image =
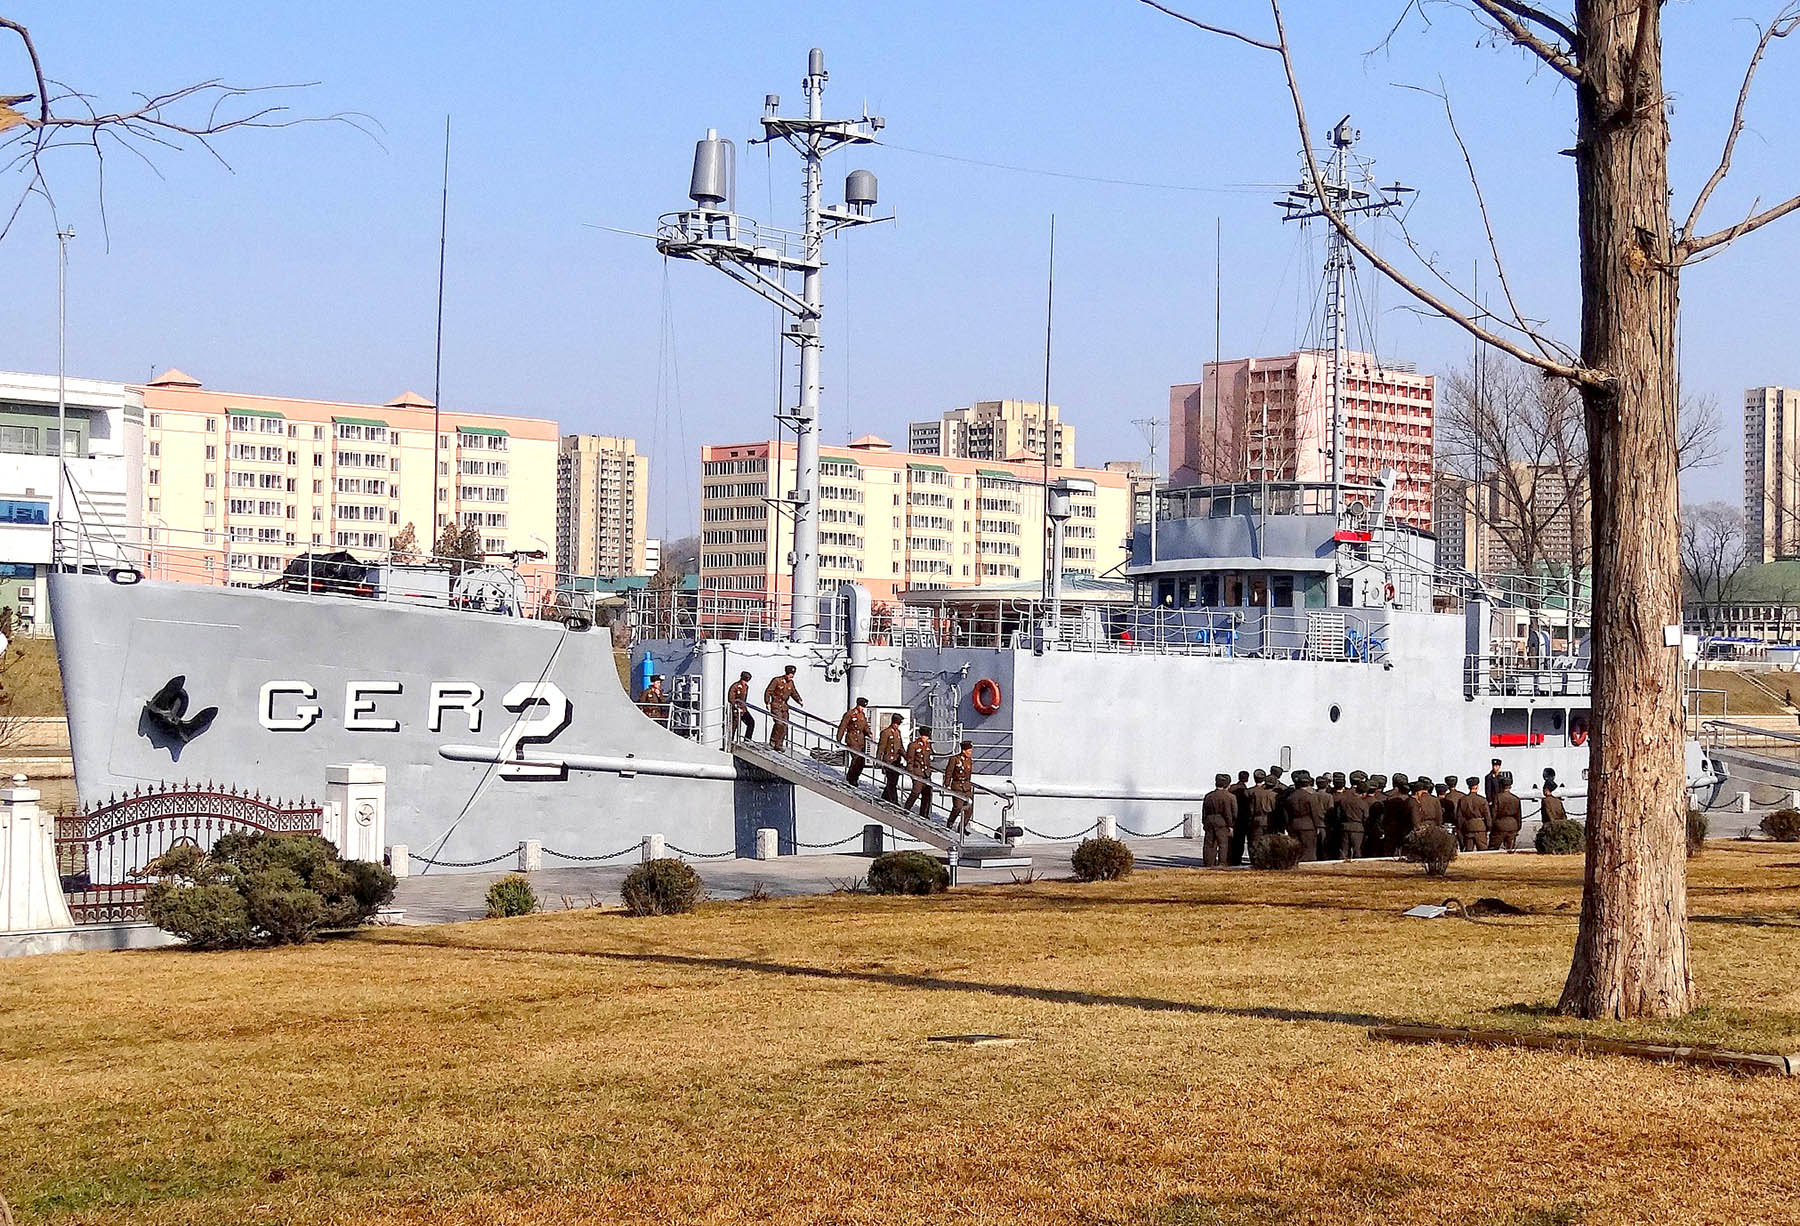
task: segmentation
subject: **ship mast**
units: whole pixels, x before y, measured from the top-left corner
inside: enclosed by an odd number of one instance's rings
[[[812,48],[803,87],[807,103],[805,117],[781,117],[779,96],[766,95],[760,144],[782,139],[801,156],[803,167],[803,228],[797,235],[742,216],[734,212],[735,166],[733,145],[712,130],[697,144],[689,193],[696,207],[659,218],[657,246],[664,255],[704,262],[745,285],[786,313],[789,321],[782,335],[799,350],[799,403],[777,419],[797,436],[795,488],[783,496],[772,483],[768,502],[793,516],[791,637],[797,641],[816,642],[819,626],[818,556],[819,450],[818,422],[822,345],[824,238],[839,229],[892,219],[873,215],[877,182],[871,171],[853,170],[847,175],[843,206],[822,205],[822,160],[837,147],[873,143],[885,120],[865,113],[860,120],[830,120],[823,117],[823,94],[827,77],[822,49]],[[780,482],[779,448],[771,458],[771,483]],[[799,293],[790,286],[794,273],[799,274]]]
[[[1331,156],[1317,176],[1310,175],[1275,204],[1283,209],[1283,221],[1306,221],[1334,214],[1352,226],[1360,217],[1375,216],[1398,209],[1413,189],[1396,183],[1384,188],[1374,187],[1371,172],[1372,161],[1355,157],[1350,151],[1360,137],[1360,131],[1351,127],[1348,114],[1329,133]],[[1342,511],[1342,487],[1346,480],[1345,449],[1346,416],[1344,386],[1347,356],[1346,282],[1352,267],[1352,250],[1347,236],[1334,225],[1328,228],[1327,257],[1324,266],[1326,303],[1325,310],[1332,355],[1329,403],[1330,436],[1328,478],[1333,486],[1333,511]]]

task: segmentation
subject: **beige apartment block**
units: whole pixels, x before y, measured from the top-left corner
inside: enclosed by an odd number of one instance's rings
[[[1072,467],[1075,463],[1075,428],[1061,421],[1058,407],[1051,403],[1046,414],[1043,402],[1009,399],[979,402],[949,411],[937,420],[911,423],[908,434],[909,452],[966,459],[1016,461],[1030,456],[1042,460],[1045,433],[1051,437],[1050,462],[1057,467]]]
[[[878,601],[892,600],[900,591],[962,587],[1037,578],[1045,558],[1043,470],[1040,463],[1009,463],[894,451],[887,441],[867,435],[849,446],[820,448],[820,591],[830,594],[842,580],[861,581]],[[794,445],[765,441],[702,448],[700,584],[707,591],[758,598],[791,592],[792,519],[769,504],[796,487]],[[1130,524],[1131,475],[1099,470],[1051,468],[1051,476],[1092,480],[1096,491],[1073,497],[1074,514],[1065,531],[1065,572],[1090,576],[1111,572],[1125,560]]]
[[[448,522],[478,525],[487,552],[542,551],[551,565],[556,525],[557,424],[544,419],[464,412],[443,412],[435,435],[431,401],[409,391],[380,405],[213,391],[179,370],[168,370],[142,387],[145,411],[144,483],[146,535],[161,548],[169,578],[246,584],[267,582],[300,552],[344,549],[360,555],[382,555],[409,524],[422,552],[429,552],[439,527]]]
[[[1206,364],[1202,382],[1174,385],[1170,390],[1171,481],[1175,484],[1212,484],[1245,481],[1329,480],[1331,352],[1307,350],[1273,357],[1239,359]],[[1435,376],[1420,373],[1409,363],[1383,362],[1370,354],[1351,351],[1347,356],[1344,393],[1345,480],[1372,485],[1383,468],[1394,468],[1398,480],[1388,508],[1392,519],[1427,531],[1432,527]]]
[[[562,569],[575,575],[612,578],[650,573],[646,547],[649,458],[638,453],[634,438],[597,435],[566,435],[561,439],[557,459],[557,553]]]
[[[1744,404],[1744,504],[1746,537],[1752,558],[1764,562],[1800,556],[1800,389],[1766,386],[1747,389]]]

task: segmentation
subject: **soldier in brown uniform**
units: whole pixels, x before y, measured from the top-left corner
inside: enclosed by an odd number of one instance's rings
[[[1227,864],[1238,865],[1243,863],[1249,831],[1251,778],[1250,772],[1239,770],[1236,782],[1230,785],[1229,790],[1236,800],[1237,808],[1227,852]]]
[[[922,725],[916,732],[906,751],[905,764],[914,777],[903,808],[910,813],[916,800],[920,805],[919,812],[922,817],[930,818],[932,789],[929,781],[930,777],[932,754],[931,729]]]
[[[1444,823],[1455,833],[1458,826],[1460,806],[1464,793],[1458,788],[1459,780],[1456,775],[1447,775],[1445,779],[1445,787],[1439,795]]]
[[[854,705],[841,717],[836,729],[836,739],[850,750],[845,782],[857,787],[865,766],[870,730],[868,711],[868,699],[859,697]]]
[[[884,780],[881,799],[891,804],[899,804],[898,787],[899,771],[895,768],[902,760],[904,754],[903,715],[892,714],[888,723],[881,731],[878,741],[876,756],[882,765]]]
[[[1388,855],[1397,854],[1402,840],[1410,828],[1410,799],[1411,791],[1408,776],[1403,772],[1395,772],[1390,776],[1391,786],[1382,799],[1380,808],[1381,854]]]
[[[1322,824],[1324,798],[1312,788],[1312,777],[1307,771],[1296,771],[1294,775],[1294,787],[1282,801],[1280,812],[1285,819],[1285,830],[1300,842],[1302,861],[1316,861],[1318,857],[1318,842]]]
[[[1441,823],[1442,806],[1433,794],[1433,786],[1429,779],[1419,778],[1412,784],[1412,793],[1408,806],[1408,832]]]
[[[1553,777],[1544,779],[1541,806],[1541,819],[1545,824],[1554,821],[1567,820],[1566,808],[1560,796],[1556,794],[1556,783]]]
[[[1338,801],[1339,853],[1343,860],[1353,860],[1361,857],[1368,820],[1373,801],[1372,784],[1366,779],[1341,795]]]
[[[959,751],[946,762],[943,773],[944,788],[952,798],[950,814],[946,821],[946,827],[967,835],[973,812],[973,742],[965,739],[961,742]]]
[[[1230,789],[1231,778],[1227,773],[1215,774],[1215,788],[1202,799],[1202,817],[1204,833],[1203,852],[1203,866],[1216,867],[1224,865],[1238,811],[1238,798]]]
[[[638,703],[643,713],[653,720],[666,725],[670,713],[662,676],[656,673],[639,696]]]
[[[1285,773],[1284,768],[1272,765],[1268,773],[1268,782],[1274,794],[1275,802],[1270,814],[1269,833],[1285,833],[1286,798],[1292,790],[1292,784],[1283,777]]]
[[[733,740],[741,735],[745,739],[753,739],[755,726],[754,719],[748,708],[748,700],[751,678],[751,672],[742,671],[739,679],[729,687],[727,697],[732,719],[732,734]]]
[[[1277,802],[1276,790],[1265,771],[1258,770],[1254,772],[1254,785],[1248,794],[1249,815],[1246,842],[1247,847],[1268,833]]]
[[[796,665],[787,665],[782,675],[771,680],[765,688],[764,703],[770,713],[772,722],[769,743],[771,749],[780,750],[785,745],[789,729],[789,704],[804,706],[795,681]]]
[[[1519,799],[1512,791],[1512,772],[1502,771],[1498,779],[1498,791],[1492,806],[1492,824],[1495,845],[1510,853],[1516,849],[1516,838],[1522,826],[1522,811]]]
[[[1456,818],[1461,851],[1487,850],[1489,842],[1489,824],[1491,816],[1489,806],[1480,789],[1481,780],[1477,777],[1468,777],[1467,782],[1468,787],[1459,803]]]
[[[1497,758],[1491,760],[1490,770],[1483,779],[1482,784],[1485,797],[1491,806],[1499,791],[1499,779],[1502,773],[1502,760]]]

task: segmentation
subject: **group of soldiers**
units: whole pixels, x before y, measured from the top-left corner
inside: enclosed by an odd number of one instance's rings
[[[1287,833],[1299,841],[1303,860],[1350,859],[1398,854],[1408,833],[1429,826],[1449,827],[1463,851],[1496,849],[1513,852],[1523,823],[1522,805],[1513,788],[1513,775],[1495,758],[1486,777],[1446,775],[1441,782],[1396,771],[1393,776],[1297,770],[1288,779],[1282,767],[1239,772],[1235,783],[1226,772],[1215,775],[1215,788],[1202,800],[1203,862],[1210,866],[1242,863],[1251,844],[1264,834]],[[1552,770],[1544,771],[1541,818],[1546,822],[1567,817]]]
[[[911,813],[915,807],[922,819],[932,820],[934,754],[931,727],[920,725],[908,741],[904,731],[904,715],[893,712],[879,732],[872,754],[869,745],[872,732],[868,698],[859,698],[838,720],[833,739],[847,751],[846,783],[858,788],[866,768],[872,761],[882,772],[881,800]],[[973,742],[964,739],[955,753],[947,755],[941,770],[942,791],[951,799],[945,827],[967,834],[973,815]],[[805,707],[796,684],[796,666],[789,665],[766,685],[763,700],[771,721],[768,743],[771,750],[782,751],[786,746],[792,719],[790,705]],[[751,675],[747,670],[727,690],[734,737],[754,738],[755,722],[748,703]],[[910,785],[904,801],[900,799],[899,786],[904,773]]]

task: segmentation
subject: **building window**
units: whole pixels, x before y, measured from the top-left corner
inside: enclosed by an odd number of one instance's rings
[[[216,488],[217,482],[217,475],[213,473],[206,473],[204,476],[204,487],[209,489]]]
[[[151,469],[148,473],[148,483],[152,485],[160,485],[160,469]]]
[[[149,454],[154,457],[160,455],[160,441],[153,440],[149,444]]]
[[[45,501],[14,499],[0,499],[0,524],[48,526],[49,521],[49,503]]]
[[[161,508],[161,500],[157,497],[150,497],[148,500],[148,510],[152,513],[160,512]]]
[[[205,460],[211,462],[217,460],[217,449],[216,445],[207,445],[205,448]]]
[[[160,428],[161,424],[161,417],[160,413],[151,413],[149,416],[149,425],[151,429]]]

